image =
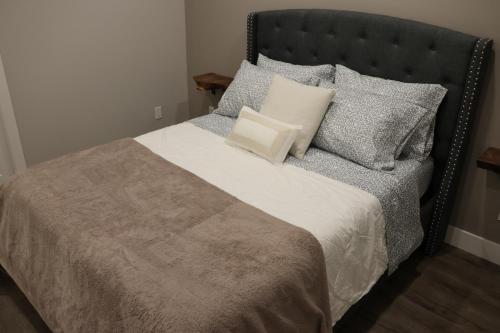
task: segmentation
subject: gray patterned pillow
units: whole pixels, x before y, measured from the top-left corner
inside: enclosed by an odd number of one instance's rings
[[[274,60],[265,56],[265,55],[259,53],[257,64],[257,66],[268,69],[274,72],[282,75],[289,78],[289,75],[299,75],[302,77],[317,77],[324,80],[328,81],[333,82],[335,78],[335,67],[329,64],[312,66],[301,65],[297,65],[280,61]]]
[[[222,97],[217,108],[214,113],[237,118],[242,107],[246,106],[254,110],[259,111],[262,104],[271,84],[272,79],[275,73],[267,69],[256,66],[244,60],[241,65],[232,82]],[[286,77],[301,83],[309,85],[317,85],[320,78],[307,76],[300,73],[289,73]]]
[[[400,149],[403,157],[422,161],[428,157],[432,149],[434,138],[434,129],[436,113],[448,89],[438,84],[430,84],[406,83],[363,75],[359,73],[341,65],[336,66],[335,82],[339,84],[351,86],[360,89],[383,95],[401,99],[420,106],[427,110],[425,115],[415,129],[408,140],[407,144]]]
[[[337,93],[327,112],[319,129],[312,143],[322,149],[336,154],[371,169],[389,171],[394,168],[396,156],[401,146],[405,144],[414,129],[424,116],[426,112],[424,108],[406,101],[342,85],[321,81],[320,86],[335,89]]]

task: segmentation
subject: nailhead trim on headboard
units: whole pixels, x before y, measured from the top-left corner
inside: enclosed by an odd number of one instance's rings
[[[439,248],[443,240],[447,230],[448,221],[443,221],[443,216],[452,213],[446,211],[447,205],[451,204],[449,199],[450,189],[457,181],[456,170],[459,161],[464,158],[463,153],[466,146],[466,139],[470,129],[470,124],[474,108],[474,104],[477,100],[479,93],[478,85],[480,81],[481,73],[485,63],[485,52],[488,45],[492,41],[489,39],[479,39],[475,45],[469,70],[467,76],[465,89],[463,99],[457,121],[457,125],[451,147],[449,156],[440,186],[437,198],[434,204],[434,210],[433,215],[427,236],[426,253],[430,255],[434,254]]]
[[[247,19],[247,60],[252,63],[256,63],[254,45],[255,41],[254,39],[255,27],[254,23],[255,21],[255,14],[256,13],[252,12],[248,14]]]

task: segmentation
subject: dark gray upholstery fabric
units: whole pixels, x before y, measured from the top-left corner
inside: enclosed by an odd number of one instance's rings
[[[435,161],[435,171],[426,199],[439,201],[432,214],[432,219],[438,219],[436,223],[442,226],[441,219],[449,219],[453,197],[450,190],[456,187],[457,182],[464,156],[464,151],[486,63],[491,50],[491,40],[483,39],[447,29],[417,22],[385,16],[347,11],[299,9],[259,12],[250,14],[248,22],[248,39],[247,54],[248,60],[255,63],[259,52],[274,59],[301,65],[340,64],[366,75],[375,76],[405,82],[428,83],[438,83],[449,90],[438,111],[436,122],[434,147],[431,154]],[[438,238],[444,237],[441,231]],[[431,217],[425,213],[426,219]]]
[[[271,58],[296,64],[308,65],[327,64],[340,64],[364,74],[405,82],[438,83],[447,88],[448,92],[438,113],[437,118],[433,156],[435,160],[436,175],[443,171],[460,104],[471,54],[477,38],[457,32],[416,22],[389,17],[362,13],[328,10],[283,10],[257,13],[257,48],[259,52]],[[430,186],[435,190],[439,182],[436,178]]]

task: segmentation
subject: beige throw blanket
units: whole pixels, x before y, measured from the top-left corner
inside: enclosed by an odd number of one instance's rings
[[[306,231],[286,223],[242,202],[186,171],[162,159],[131,139],[124,139],[41,164],[10,180],[0,190],[0,264],[5,268],[52,329],[57,332],[327,332],[332,330],[324,259],[320,243]]]

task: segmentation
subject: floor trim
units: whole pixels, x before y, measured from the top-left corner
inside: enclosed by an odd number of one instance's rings
[[[454,226],[449,226],[446,237],[446,243],[447,243],[493,263],[500,265],[500,244],[491,241]]]

